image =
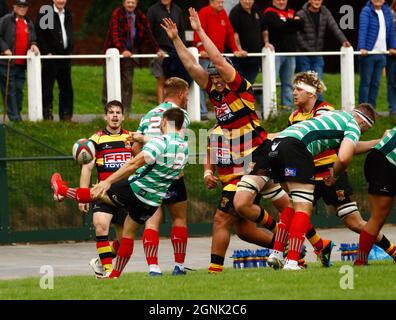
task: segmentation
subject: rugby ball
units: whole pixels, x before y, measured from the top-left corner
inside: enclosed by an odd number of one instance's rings
[[[95,148],[94,144],[91,140],[84,138],[82,138],[75,142],[72,149],[72,154],[77,163],[82,164],[86,164],[90,162],[94,159],[95,155]]]

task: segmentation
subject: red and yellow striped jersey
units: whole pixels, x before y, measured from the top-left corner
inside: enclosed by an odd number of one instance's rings
[[[129,134],[129,131],[121,129],[119,133],[115,134],[110,133],[106,128],[93,134],[90,138],[94,143],[96,151],[96,157],[95,161],[98,174],[98,180],[100,181],[104,180],[114,172],[118,170],[125,162],[132,158],[132,147],[129,141],[126,140]]]
[[[214,106],[216,114],[217,122],[223,130],[223,134],[229,142],[230,146],[231,154],[234,160],[250,155],[263,141],[267,139],[267,132],[260,125],[259,119],[255,111],[254,100],[252,85],[238,74],[235,70],[234,77],[226,86],[225,90],[221,93],[217,92],[210,76],[206,88],[209,97]]]
[[[219,179],[223,186],[223,190],[228,191],[236,191],[236,185],[240,180],[245,173],[244,172],[243,164],[236,164],[233,162],[233,158],[230,151],[230,146],[228,142],[223,133],[222,128],[217,124],[211,131],[208,138],[208,146],[207,146],[210,156],[210,160],[212,164],[216,164],[217,171]]]
[[[296,123],[315,117],[325,114],[327,112],[334,110],[334,107],[329,103],[325,101],[319,101],[317,100],[312,110],[309,112],[304,113],[302,109],[299,108],[289,116],[289,126]],[[315,169],[315,180],[322,180],[324,176],[330,175],[329,169],[337,159],[337,150],[331,149],[319,154],[314,157]]]

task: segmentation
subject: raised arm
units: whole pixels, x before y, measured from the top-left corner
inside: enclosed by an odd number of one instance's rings
[[[168,36],[172,41],[176,49],[177,53],[185,68],[190,75],[194,80],[201,88],[205,88],[208,81],[209,74],[204,69],[195,59],[193,55],[187,48],[179,36],[177,27],[175,23],[169,18],[164,18],[161,26],[166,32]]]
[[[210,38],[206,34],[201,25],[198,14],[195,9],[189,7],[190,20],[191,26],[194,31],[196,31],[202,42],[206,52],[209,58],[213,63],[221,76],[225,81],[230,81],[233,79],[235,70],[225,59]]]

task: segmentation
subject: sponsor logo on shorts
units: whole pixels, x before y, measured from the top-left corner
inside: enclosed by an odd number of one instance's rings
[[[271,146],[271,150],[273,151],[277,150],[276,149],[280,143],[280,141],[276,143],[273,142]]]
[[[105,169],[118,169],[122,167],[125,162],[132,158],[131,153],[127,152],[122,152],[118,153],[109,153],[104,155],[103,158],[103,165]]]
[[[345,191],[343,190],[336,190],[336,194],[339,201],[341,201],[345,200]]]
[[[222,197],[220,202],[220,206],[221,208],[225,208],[227,204],[229,201],[230,200],[226,197]]]
[[[284,172],[285,177],[295,177],[297,174],[297,169],[295,168],[285,168],[285,174]]]
[[[168,190],[164,198],[164,199],[168,199],[177,197],[177,191],[172,191],[174,190],[170,191]]]

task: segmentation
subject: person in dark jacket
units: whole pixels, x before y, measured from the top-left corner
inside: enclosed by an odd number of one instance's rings
[[[57,81],[59,89],[59,118],[63,121],[70,121],[73,114],[73,90],[71,76],[71,59],[51,59],[49,60],[42,60],[42,88],[43,110],[43,116],[45,120],[53,120],[53,91],[55,80]],[[53,27],[48,26],[42,22],[46,19],[45,15],[49,13],[40,13],[36,21],[36,31],[40,50],[43,55],[71,55],[73,48],[73,39],[72,14],[70,10],[66,8],[67,0],[53,0],[52,13],[54,14]]]
[[[151,71],[157,79],[157,97],[158,103],[163,102],[163,94],[165,80],[175,76],[183,79],[189,83],[192,81],[179,58],[172,43],[161,26],[163,18],[170,18],[176,23],[184,43],[186,43],[185,36],[186,27],[182,9],[171,0],[159,0],[148,9],[147,16],[153,34],[160,48],[170,56],[164,59],[156,58],[151,61],[150,66]]]
[[[1,54],[6,56],[17,55],[26,55],[28,50],[32,50],[35,54],[39,54],[39,50],[36,44],[36,36],[33,23],[26,16],[28,9],[28,0],[14,0],[13,12],[5,15],[0,21],[0,50]],[[3,99],[9,120],[14,121],[22,121],[21,114],[23,98],[23,93],[26,76],[25,74],[26,68],[26,59],[17,59],[13,60],[0,60],[0,82]]]
[[[361,54],[360,61],[360,75],[359,98],[359,103],[367,102],[375,107],[381,78],[382,72],[386,65],[386,54],[380,54],[368,55],[368,51],[375,51],[384,52],[388,50],[390,55],[396,55],[396,43],[392,13],[387,3],[383,0],[369,0],[360,13],[358,51],[359,49]]]
[[[303,28],[303,23],[300,18],[301,17],[295,15],[295,11],[289,8],[287,0],[272,0],[272,6],[268,7],[264,12],[268,27],[270,43],[274,46],[276,52],[297,52],[297,31]],[[276,56],[276,71],[279,76],[281,84],[281,92],[280,96],[281,100],[281,105],[288,109],[292,108],[293,101],[292,92],[292,82],[295,70],[295,56]]]
[[[6,0],[0,0],[0,18],[2,17],[8,13],[9,13],[9,8]]]
[[[261,52],[264,46],[269,49],[274,50],[273,46],[269,42],[268,28],[262,13],[259,8],[254,2],[254,0],[241,0],[230,10],[229,18],[234,30],[234,34],[236,41],[242,49],[250,53],[254,53]],[[243,58],[233,58],[234,65],[240,74],[253,85],[259,72],[261,65],[261,57],[245,57]]]
[[[387,96],[389,111],[390,116],[396,116],[396,55],[389,55],[387,58],[387,65],[386,69],[387,77]],[[393,16],[395,33],[396,35],[396,0],[392,1],[391,8]]]
[[[110,48],[117,48],[123,57],[120,64],[121,76],[121,101],[125,109],[125,115],[128,117],[131,110],[131,106],[133,93],[133,83],[134,71],[136,62],[131,58],[134,53],[141,53],[145,50],[148,50],[148,53],[155,53],[163,59],[165,53],[159,48],[158,44],[153,35],[148,21],[146,15],[138,8],[138,0],[122,0],[122,6],[120,6],[113,11],[111,16],[104,46],[105,51]],[[107,103],[106,76],[104,80],[102,103],[105,105]]]
[[[323,0],[308,0],[296,14],[296,15],[300,17],[304,24],[304,29],[297,31],[297,39],[298,51],[307,52],[323,51],[325,39],[326,30],[330,31],[344,47],[350,47],[351,45],[343,33],[338,26],[331,13],[323,4]],[[314,71],[318,74],[320,79],[323,80],[323,75],[324,61],[323,56],[298,56],[296,59],[296,72]]]

